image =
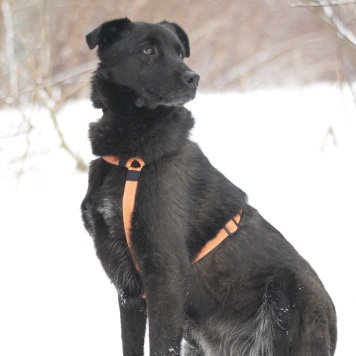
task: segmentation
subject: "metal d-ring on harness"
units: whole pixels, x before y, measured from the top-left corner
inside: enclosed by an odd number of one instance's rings
[[[131,228],[132,214],[134,210],[138,183],[141,170],[145,166],[145,162],[140,157],[131,158],[126,161],[120,162],[119,156],[103,156],[102,158],[107,162],[114,165],[127,168],[128,170],[125,185],[122,204],[124,228],[127,242],[131,255],[135,263],[137,270],[139,270],[139,268],[133,254],[131,238]],[[214,249],[229,236],[233,235],[238,229],[242,213],[241,209],[231,220],[229,220],[213,239],[209,240],[203,247],[192,262],[193,264],[197,262],[209,253]]]

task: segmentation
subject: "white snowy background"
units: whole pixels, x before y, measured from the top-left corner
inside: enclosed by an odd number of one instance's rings
[[[336,356],[356,355],[354,337],[356,315],[355,301],[356,177],[356,114],[355,105],[349,89],[317,84],[313,87],[265,90],[244,94],[200,94],[189,106],[197,120],[192,139],[198,142],[213,164],[238,186],[248,193],[251,204],[285,236],[316,270],[333,300],[337,309],[339,337]],[[87,187],[87,175],[76,170],[74,162],[61,146],[45,110],[33,109],[33,129],[31,135],[14,136],[21,120],[17,111],[0,110],[0,237],[0,355],[9,356],[34,355],[38,356],[121,355],[120,326],[116,292],[105,275],[96,257],[91,239],[82,226],[79,207]],[[87,99],[68,103],[60,113],[60,124],[71,147],[88,161],[91,157],[87,133],[88,123],[99,118],[101,113],[93,108]],[[26,139],[30,144],[29,159],[25,162],[24,173],[19,182],[16,175],[20,168],[19,158],[26,148]],[[333,127],[336,139],[326,133]]]

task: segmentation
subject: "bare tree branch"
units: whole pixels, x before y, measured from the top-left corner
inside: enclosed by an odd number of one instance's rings
[[[332,8],[324,7],[322,7],[322,11],[323,15],[321,15],[317,13],[311,9],[309,9],[315,16],[322,20],[322,21],[328,25],[355,48],[356,48],[356,37],[352,32],[348,30],[342,21],[334,12]]]
[[[316,2],[303,3],[305,2],[299,2],[290,4],[289,7],[293,8],[308,7],[319,7],[336,6],[349,5],[356,4],[356,1],[333,1],[323,2],[325,1],[318,2],[314,1]]]
[[[26,163],[30,150],[31,145],[31,141],[30,134],[31,130],[30,128],[26,135],[26,147],[21,157],[21,162],[19,171],[17,173],[17,180],[16,189],[18,189],[19,188],[21,179],[25,171],[25,167]]]
[[[73,152],[73,151],[68,144],[60,127],[58,122],[57,111],[53,103],[54,101],[46,90],[42,89],[38,90],[38,94],[42,101],[43,105],[47,108],[56,131],[60,139],[62,148],[77,162],[77,168],[82,171],[88,171],[88,166],[80,156]]]

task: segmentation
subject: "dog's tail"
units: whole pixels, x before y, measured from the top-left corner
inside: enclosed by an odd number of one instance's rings
[[[336,335],[335,327],[336,323],[332,302],[325,300],[325,292],[320,282],[314,278],[304,285],[294,273],[285,269],[280,269],[265,280],[265,287],[261,305],[254,318],[236,328],[237,333],[227,336],[221,354],[226,355],[253,356],[279,356],[294,355],[303,356],[308,354],[312,355],[325,356],[333,355],[335,351]],[[314,299],[318,297],[319,303]],[[316,294],[315,288],[319,290]]]
[[[223,338],[224,339],[220,346],[219,354],[223,355],[246,356],[284,356],[289,354],[290,338],[294,336],[290,334],[290,327],[292,316],[292,309],[288,291],[289,288],[295,278],[294,274],[287,270],[279,269],[264,278],[262,289],[263,293],[260,300],[260,306],[254,316],[246,321],[234,326],[229,333],[225,334]]]

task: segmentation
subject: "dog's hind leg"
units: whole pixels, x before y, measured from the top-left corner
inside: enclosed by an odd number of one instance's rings
[[[124,299],[119,297],[120,312],[121,322],[122,344],[123,348],[123,356],[144,356],[144,342],[145,336],[147,315],[146,308],[146,301],[142,298],[134,298]]]
[[[306,302],[308,304],[303,314],[303,326],[299,337],[299,341],[295,348],[295,352],[291,354],[297,356],[313,355],[324,356],[329,356],[334,355],[335,352],[337,335],[336,328],[336,319],[335,310],[333,306],[326,296],[321,292],[311,296]]]

